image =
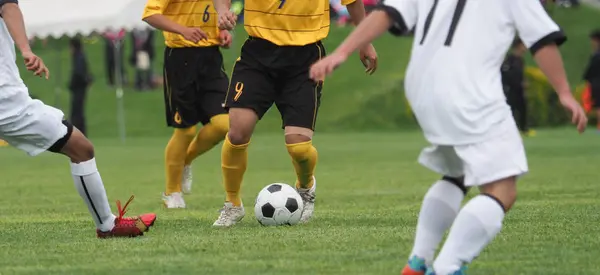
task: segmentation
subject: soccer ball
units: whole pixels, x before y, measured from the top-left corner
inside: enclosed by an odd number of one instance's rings
[[[302,199],[295,188],[283,183],[273,183],[263,188],[259,193],[256,200],[255,209],[255,216],[259,223],[265,226],[294,225],[299,222],[303,211],[303,203]]]

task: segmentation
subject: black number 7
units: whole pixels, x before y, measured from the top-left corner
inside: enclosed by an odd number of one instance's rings
[[[450,46],[451,44],[459,22],[464,10],[467,0],[458,0],[454,14],[451,23],[448,34],[445,41],[444,46]],[[424,27],[423,35],[420,41],[421,46],[424,42],[429,30],[439,2],[439,0],[434,0],[432,7],[427,16]]]

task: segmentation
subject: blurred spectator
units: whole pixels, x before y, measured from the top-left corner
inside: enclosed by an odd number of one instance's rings
[[[347,25],[350,21],[349,14],[345,6],[341,4],[341,0],[329,0],[330,6],[334,12],[335,16],[338,26],[343,26]],[[377,0],[362,0],[365,7],[366,12],[369,13],[375,8],[379,1]]]
[[[115,48],[115,42],[118,40],[122,40],[125,35],[125,30],[117,31],[109,31],[105,32],[103,36],[106,42],[105,47],[105,62],[107,75],[108,85],[113,86],[116,84],[116,69],[117,64],[119,65],[122,79],[124,85],[127,81],[125,75],[125,68],[123,65],[124,61],[123,60],[124,54],[123,47],[123,43],[119,43],[119,56],[116,55]]]
[[[154,34],[153,30],[149,28],[144,29],[137,29],[131,32],[133,50],[130,59],[130,64],[136,68],[135,83],[135,89],[141,91],[154,88],[153,81],[152,65],[155,53],[154,46]]]
[[[341,4],[341,0],[329,0],[330,5],[333,11],[334,10],[335,12],[337,17],[337,22],[338,26],[345,26],[349,21],[349,15],[348,11],[345,6]]]
[[[231,4],[231,10],[237,15],[238,21],[237,23],[242,24],[243,24],[244,10],[244,4],[243,0],[233,0]]]
[[[526,84],[524,76],[525,68],[524,56],[527,51],[526,46],[518,38],[512,44],[511,49],[504,62],[501,69],[503,86],[509,106],[510,106],[520,131],[526,136],[534,136],[536,133],[528,128],[527,113],[527,103],[525,93]]]
[[[557,0],[555,1],[559,6],[568,8],[571,7],[578,7],[580,4],[579,0]]]
[[[378,0],[363,0],[363,1],[365,8],[366,12],[369,13],[376,7],[379,2]]]
[[[70,122],[76,127],[85,135],[87,132],[85,120],[85,100],[88,87],[92,82],[92,78],[88,68],[87,59],[83,50],[81,40],[78,38],[74,38],[70,40],[70,45],[72,61],[72,69],[69,87],[68,87],[71,93],[71,111]]]
[[[592,99],[593,103],[593,109],[595,110],[597,118],[597,129],[600,133],[600,28],[599,30],[593,31],[590,36],[592,47],[593,53],[591,57],[584,75],[584,79],[588,82],[591,92]]]

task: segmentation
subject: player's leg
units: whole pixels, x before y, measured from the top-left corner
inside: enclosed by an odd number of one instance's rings
[[[455,147],[456,152],[465,164],[465,186],[479,186],[481,194],[471,199],[459,212],[451,228],[445,243],[434,263],[433,268],[438,275],[455,274],[462,274],[463,265],[467,264],[474,260],[481,252],[495,237],[500,232],[505,214],[512,207],[516,200],[516,177],[528,172],[527,162],[521,138],[513,121],[509,120],[511,128],[501,127],[507,131],[500,131],[497,136],[487,141],[477,144]]]
[[[427,268],[433,264],[434,254],[447,230],[450,228],[460,208],[461,203],[468,190],[464,185],[463,168],[462,162],[451,147],[445,146],[433,146],[423,150],[419,158],[419,162],[424,166],[439,174],[446,175],[432,185],[424,197],[418,219],[413,247],[409,257],[408,263],[402,271],[402,275],[422,275],[426,273]]]
[[[229,119],[227,114],[219,114],[212,116],[206,120],[208,122],[203,122],[203,126],[192,141],[187,150],[182,179],[181,186],[183,193],[187,194],[191,193],[193,180],[192,169],[192,163],[196,158],[212,149],[224,139],[229,127]],[[223,103],[219,103],[219,105]]]
[[[164,75],[164,94],[167,125],[175,129],[165,149],[165,157],[166,189],[163,195],[163,202],[167,208],[185,208],[185,202],[183,198],[181,185],[185,162],[188,148],[195,136],[197,130],[195,125],[200,121],[196,110],[197,90],[197,74],[194,66],[197,62],[198,54],[197,49],[191,48],[165,48]]]
[[[592,91],[591,90],[592,95],[593,105],[593,109],[595,112],[597,120],[597,130],[599,134],[600,132],[600,86],[598,85],[591,87]]]
[[[114,216],[109,205],[102,179],[97,168],[94,153],[94,148],[90,141],[76,128],[70,126],[68,122],[65,122],[69,130],[65,136],[48,149],[52,152],[58,152],[69,157],[71,161],[71,169],[74,182],[78,192],[88,207],[88,209],[96,224],[98,237],[102,238],[115,237],[130,237],[141,236],[145,232],[153,225],[156,218],[156,214],[145,214],[135,217],[124,217],[127,205],[133,199],[133,195],[122,209],[119,201],[118,204],[119,216]]]
[[[223,103],[227,92],[229,79],[223,69],[223,61],[222,56],[218,48],[207,48],[199,64],[203,67],[199,72],[201,73],[198,83],[200,94],[196,107],[199,110],[200,120],[203,126],[189,146],[187,150],[182,182],[182,189],[184,193],[190,193],[192,184],[192,172],[191,165],[194,159],[213,148],[223,140],[229,128],[229,121],[227,112],[223,107]]]
[[[518,124],[520,127],[521,131],[524,135],[528,137],[532,137],[535,136],[535,131],[531,130],[528,125],[528,110],[527,101],[526,97],[525,92],[522,88],[518,95],[518,99],[517,106],[519,114],[518,120]]]
[[[596,110],[597,128],[597,130],[600,134],[600,106],[594,110]]]
[[[33,157],[47,150],[52,152],[61,153],[71,158],[71,170],[76,189],[85,202],[97,228],[98,237],[119,237],[140,236],[153,224],[156,217],[154,214],[147,214],[137,217],[128,218],[123,217],[124,211],[120,211],[119,216],[115,217],[112,213],[107,198],[103,183],[97,168],[94,156],[94,148],[81,132],[66,121],[62,121],[63,113],[59,110],[45,105],[40,101],[31,99],[25,91],[9,98],[3,98],[4,108],[0,107],[0,112],[15,114],[11,117],[3,119],[6,124],[0,126],[0,136],[15,147],[24,151]],[[18,110],[4,110],[7,108],[18,108]]]
[[[293,53],[295,57],[291,62],[296,64],[299,71],[292,71],[288,72],[291,77],[287,78],[279,99],[275,101],[281,114],[285,131],[285,143],[297,176],[296,187],[304,202],[304,208],[300,222],[308,222],[314,212],[314,206],[316,195],[316,179],[314,175],[318,159],[318,153],[312,142],[321,97],[322,83],[316,83],[308,77],[308,68],[315,62],[325,56],[324,46],[320,43],[295,48]]]
[[[263,116],[273,103],[274,92],[273,85],[268,76],[268,68],[260,64],[260,60],[252,56],[243,54],[235,63],[224,107],[229,110],[229,131],[223,143],[221,154],[221,163],[224,188],[226,192],[226,201],[219,217],[213,225],[220,227],[232,226],[243,218],[245,213],[240,195],[241,186],[247,165],[247,149],[257,121]],[[250,39],[243,47],[242,52],[250,53],[261,52],[260,48],[256,48]]]

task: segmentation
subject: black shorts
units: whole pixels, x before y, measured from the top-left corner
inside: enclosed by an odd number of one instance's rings
[[[225,97],[228,85],[228,79],[223,67],[223,59],[218,46],[213,47],[165,48],[164,61],[164,94],[167,125],[176,128],[188,128],[200,123],[207,124],[213,116],[226,113],[222,104]]]
[[[296,126],[314,130],[318,110],[320,103],[322,84],[316,83],[308,77],[310,66],[321,58],[325,56],[325,51],[321,42],[311,44],[303,46],[278,46],[266,40],[250,37],[243,45],[240,58],[235,63],[225,104],[225,108],[244,108],[253,109],[260,119],[275,102],[283,121],[283,126]]]

